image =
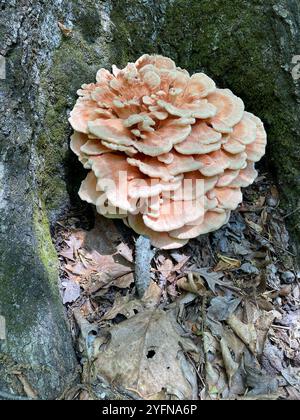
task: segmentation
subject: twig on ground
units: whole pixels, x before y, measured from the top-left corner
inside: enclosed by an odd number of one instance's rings
[[[297,208],[284,216],[283,217],[284,220],[294,214],[298,212],[299,210],[300,212],[300,207]]]

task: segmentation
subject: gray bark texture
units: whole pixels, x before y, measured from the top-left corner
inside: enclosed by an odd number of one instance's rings
[[[68,139],[71,132],[68,122],[68,115],[76,99],[76,91],[82,83],[92,82],[99,67],[123,66],[129,61],[135,61],[142,53],[157,53],[169,56],[180,66],[192,72],[204,71],[222,87],[230,88],[245,101],[246,108],[263,119],[268,130],[269,144],[265,164],[276,176],[281,189],[282,205],[292,215],[288,218],[293,236],[300,239],[300,216],[296,210],[300,205],[300,89],[299,85],[300,39],[300,6],[298,0],[231,0],[67,0],[0,0],[0,54],[6,59],[6,80],[0,80],[0,315],[6,320],[6,335],[0,332],[0,389],[4,392],[23,393],[23,386],[14,372],[20,370],[40,398],[50,399],[59,396],[76,372],[76,361],[58,290],[58,260],[51,240],[50,227],[75,197],[82,174],[80,166],[68,150]],[[67,30],[59,27],[58,22],[62,23]]]

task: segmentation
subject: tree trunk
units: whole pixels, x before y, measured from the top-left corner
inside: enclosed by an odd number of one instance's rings
[[[191,71],[203,71],[216,80],[220,87],[228,87],[245,100],[246,107],[264,120],[268,132],[269,144],[266,162],[268,168],[275,171],[282,193],[283,203],[289,216],[291,231],[299,244],[300,232],[299,202],[300,192],[300,118],[300,97],[298,63],[300,52],[300,8],[298,0],[245,1],[241,0],[160,0],[72,0],[32,1],[0,0],[0,53],[6,59],[6,79],[0,81],[0,314],[6,321],[6,338],[0,333],[0,391],[21,392],[20,383],[11,371],[20,368],[40,398],[54,398],[60,394],[75,373],[76,361],[58,290],[58,261],[51,239],[49,227],[75,196],[81,177],[80,166],[68,151],[69,126],[68,114],[76,99],[76,91],[82,83],[93,82],[98,67],[124,66],[144,53],[159,53],[172,57],[178,65]]]

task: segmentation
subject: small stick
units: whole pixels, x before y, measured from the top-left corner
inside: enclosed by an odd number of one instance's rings
[[[280,326],[272,324],[271,327],[275,329],[280,329],[284,330],[289,331],[292,329],[289,327]]]
[[[154,252],[151,248],[151,243],[149,238],[141,235],[136,241],[135,264],[135,283],[138,296],[141,298],[143,297],[150,284],[151,278],[151,262],[154,256]]]
[[[299,210],[300,212],[300,207],[297,208],[284,216],[283,219],[285,219],[298,212]]]

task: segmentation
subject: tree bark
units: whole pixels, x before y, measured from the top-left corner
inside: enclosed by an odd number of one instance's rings
[[[299,243],[300,233],[299,211],[295,211],[300,205],[300,118],[300,94],[297,59],[300,54],[300,8],[298,0],[247,0],[160,0],[54,0],[50,2],[41,0],[0,0],[0,53],[6,60],[6,80],[0,80],[0,314],[6,321],[6,339],[2,340],[0,330],[0,390],[7,392],[23,392],[19,382],[12,372],[18,366],[41,398],[55,398],[64,388],[75,371],[76,361],[58,290],[58,261],[51,239],[49,227],[76,196],[82,173],[79,165],[68,150],[68,139],[71,131],[68,122],[68,114],[76,99],[76,91],[82,83],[92,82],[99,67],[123,66],[144,53],[159,53],[172,57],[178,65],[191,71],[204,71],[222,87],[228,87],[244,99],[247,109],[261,117],[266,124],[269,140],[268,152],[265,162],[268,168],[275,171],[282,193],[282,200],[287,213],[293,213],[289,218],[292,233]]]
[[[59,46],[59,38],[56,27],[55,7],[57,3],[6,1],[1,3],[0,31],[1,37],[1,54],[6,57],[6,80],[1,80],[0,91],[1,102],[0,115],[1,136],[0,144],[0,313],[6,324],[0,340],[0,390],[22,395],[24,391],[16,373],[20,371],[39,398],[52,399],[60,395],[76,373],[76,360],[58,289],[58,260],[51,240],[47,216],[38,183],[39,163],[42,156],[37,155],[37,138],[43,129],[44,97],[44,87],[40,85],[42,69],[50,64],[52,50]]]

